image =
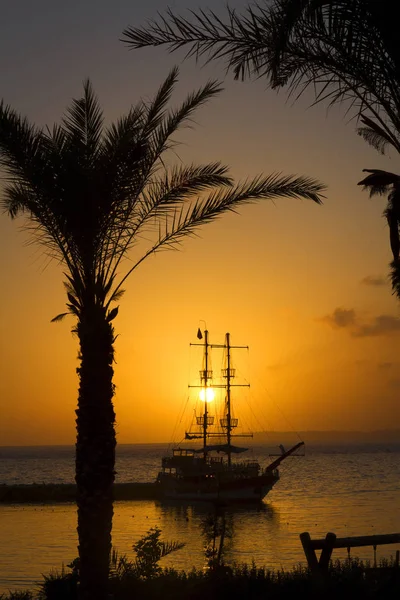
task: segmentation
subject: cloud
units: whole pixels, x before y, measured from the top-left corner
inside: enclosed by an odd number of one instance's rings
[[[400,332],[400,319],[390,315],[378,315],[372,319],[369,323],[360,324],[352,334],[356,337],[368,337],[390,335],[390,334]]]
[[[377,364],[378,369],[383,370],[389,370],[393,368],[396,364],[397,363],[391,362],[381,362]]]
[[[364,285],[377,287],[386,286],[387,284],[387,279],[382,276],[380,276],[368,275],[362,279],[360,283]]]
[[[367,337],[387,336],[400,333],[400,318],[395,316],[382,314],[377,316],[364,319],[357,315],[355,309],[347,309],[339,307],[334,310],[332,314],[320,318],[319,321],[324,323],[335,329],[342,329],[347,330],[352,337]]]
[[[327,315],[319,320],[328,324],[333,328],[346,328],[355,324],[356,316],[354,309],[350,309],[336,308],[331,315]]]
[[[394,379],[393,379],[388,382],[388,387],[389,387],[393,389],[398,390],[400,387],[400,379],[398,378]]]
[[[370,362],[369,360],[365,359],[357,359],[354,361],[354,365],[357,366],[365,366],[369,364]]]

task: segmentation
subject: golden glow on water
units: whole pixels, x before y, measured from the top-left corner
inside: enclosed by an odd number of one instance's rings
[[[294,493],[287,495],[274,491],[271,495],[271,501],[265,505],[262,511],[244,509],[227,513],[233,532],[232,541],[226,555],[226,562],[250,562],[254,559],[258,565],[278,569],[282,568],[289,569],[299,562],[305,562],[299,539],[299,533],[309,530],[313,537],[324,537],[329,530],[340,536],[395,532],[400,530],[400,521],[396,507],[400,501],[400,495],[382,494],[379,500],[379,516],[374,496],[367,493],[355,503],[353,497],[337,495],[331,498],[303,497]],[[32,582],[40,580],[40,575],[69,562],[77,555],[76,517],[75,506],[32,507],[0,507],[0,518],[2,525],[0,536],[1,547],[6,550],[1,557],[0,593],[4,593],[10,589],[32,587]],[[162,531],[162,540],[182,540],[186,544],[184,548],[163,560],[161,564],[179,569],[202,568],[205,564],[203,549],[204,543],[200,530],[201,520],[209,513],[207,507],[180,507],[164,506],[151,502],[127,502],[115,504],[113,535],[113,545],[122,553],[132,556],[132,545],[152,527],[158,526]],[[397,545],[389,548],[378,548],[378,557],[394,555]],[[357,556],[372,559],[373,555],[371,547],[357,550]],[[345,550],[335,552],[335,558],[346,558],[347,554]]]
[[[281,469],[281,479],[269,495],[261,511],[254,508],[241,508],[227,511],[227,518],[234,534],[226,555],[226,563],[254,561],[258,564],[277,569],[282,568],[288,569],[304,559],[299,537],[300,532],[309,531],[312,537],[324,537],[329,530],[341,536],[382,534],[400,532],[400,471],[399,452],[356,453],[344,451],[337,453],[314,453],[290,460]],[[74,505],[38,506],[11,506],[1,505],[0,510],[0,563],[2,567],[0,575],[0,593],[20,587],[32,587],[32,582],[40,580],[40,575],[69,562],[77,555],[76,512]],[[132,545],[152,527],[158,526],[162,531],[162,539],[186,542],[184,549],[167,557],[161,564],[181,569],[202,568],[205,562],[203,550],[204,540],[201,534],[201,522],[211,509],[207,506],[171,505],[146,501],[114,503],[113,543],[120,552],[132,557]],[[155,459],[145,456],[142,448],[140,453],[121,463],[120,474],[128,475],[129,463],[131,471],[143,456],[144,469],[152,473]],[[393,555],[397,547],[378,547],[378,557]],[[356,554],[363,558],[373,559],[372,548],[359,548]],[[346,558],[346,550],[335,552],[335,558]]]

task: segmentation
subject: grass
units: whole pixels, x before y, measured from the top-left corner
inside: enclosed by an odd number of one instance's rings
[[[277,571],[258,566],[254,563],[228,566],[221,566],[206,570],[177,571],[173,569],[158,569],[149,576],[138,573],[128,560],[128,568],[120,567],[110,571],[110,597],[114,600],[132,600],[136,598],[145,598],[151,600],[218,600],[225,598],[232,600],[250,599],[255,600],[291,600],[295,598],[316,598],[348,600],[356,598],[373,598],[386,599],[400,597],[400,570],[395,568],[393,559],[380,561],[379,568],[373,568],[369,563],[355,558],[344,561],[336,560],[330,565],[328,582],[323,590],[317,588],[308,569],[300,565],[289,571]],[[0,600],[77,600],[78,571],[73,568],[59,572],[53,572],[45,576],[37,592],[11,592],[7,595],[0,596]],[[126,562],[126,556],[117,559]]]

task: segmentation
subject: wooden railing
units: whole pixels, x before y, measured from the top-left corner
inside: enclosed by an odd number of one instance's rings
[[[325,581],[328,571],[329,564],[332,554],[334,548],[347,548],[349,553],[351,548],[370,546],[376,550],[377,546],[389,544],[400,544],[400,533],[391,534],[351,537],[337,538],[335,533],[328,533],[324,539],[316,539],[312,540],[308,532],[303,532],[300,536],[300,538],[310,571],[315,579],[320,582]],[[399,551],[396,550],[395,567],[399,567]],[[322,550],[318,561],[315,550]],[[376,567],[376,560],[373,566]]]

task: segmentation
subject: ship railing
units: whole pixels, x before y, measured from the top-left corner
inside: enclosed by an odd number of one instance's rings
[[[235,371],[237,371],[233,368],[227,369],[229,368],[225,368],[223,369],[222,370],[222,375],[225,379],[226,378],[230,377],[231,379],[235,378]]]
[[[258,462],[247,461],[243,461],[241,462],[236,462],[231,465],[231,467],[234,471],[243,472],[243,473],[248,472],[257,473],[259,472],[261,468]]]
[[[208,462],[211,464],[221,464],[223,461],[223,457],[217,457],[212,456],[208,457]]]
[[[193,449],[181,448],[176,448],[174,449],[173,450],[173,457],[180,457],[185,456],[183,457],[190,456],[194,456],[194,451]]]
[[[230,427],[232,429],[237,427],[238,425],[238,419],[236,418],[229,418],[231,419],[226,418],[222,418],[221,417],[220,422],[221,427],[225,428],[229,428]]]
[[[197,415],[196,420],[197,425],[199,425],[203,426],[204,424],[205,419],[204,416],[198,416]],[[209,415],[208,414],[206,418],[207,422],[207,426],[208,424],[209,426],[214,424],[214,416]]]
[[[173,456],[162,457],[162,468],[172,468],[180,464],[187,464],[188,460],[193,461],[195,457],[194,450],[190,449],[173,449]]]
[[[211,370],[200,370],[199,373],[201,382],[210,381],[213,377],[213,371]]]
[[[241,464],[248,468],[260,469],[260,464],[256,461],[245,461]]]

